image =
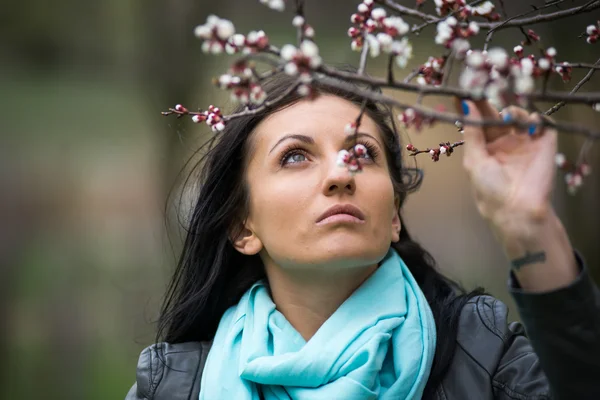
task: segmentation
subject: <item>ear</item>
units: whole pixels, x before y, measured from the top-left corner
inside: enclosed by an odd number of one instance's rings
[[[263,246],[262,241],[258,237],[253,230],[250,229],[245,225],[241,230],[238,235],[234,238],[230,238],[231,242],[236,250],[241,253],[245,255],[253,255],[257,254],[262,250]]]
[[[394,208],[392,216],[391,227],[391,238],[394,243],[399,241],[400,233],[401,227],[402,229],[399,212],[400,200],[399,196],[395,194],[394,199]]]

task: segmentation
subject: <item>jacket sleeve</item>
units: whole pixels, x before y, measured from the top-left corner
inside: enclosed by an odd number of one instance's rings
[[[139,358],[136,376],[136,382],[127,394],[125,400],[186,400],[198,397],[200,386],[200,380],[208,352],[210,348],[210,343],[202,342],[187,342],[177,344],[161,343],[155,344],[144,349]]]
[[[554,399],[600,399],[600,292],[591,279],[584,262],[579,253],[574,253],[581,271],[578,277],[570,286],[543,293],[528,293],[519,288],[516,278],[511,274],[509,281],[509,289],[515,301],[535,355],[521,351],[519,342],[527,339],[515,339],[504,356],[504,363],[498,370],[500,374],[507,374],[516,360],[531,358],[532,367],[536,358],[548,379]]]
[[[150,400],[154,398],[154,394],[156,387],[153,383],[153,380],[157,378],[153,373],[151,366],[153,361],[152,353],[156,353],[156,345],[152,345],[144,349],[141,353],[138,362],[136,374],[136,382],[129,391],[125,399],[126,400]],[[155,372],[159,366],[155,365]]]

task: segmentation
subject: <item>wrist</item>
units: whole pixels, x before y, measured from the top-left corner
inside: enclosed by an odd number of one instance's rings
[[[534,213],[505,213],[497,215],[489,221],[493,232],[502,243],[509,242],[518,242],[525,243],[533,241],[540,236],[540,234],[561,225],[560,221],[553,208],[549,206],[543,210],[540,210]]]

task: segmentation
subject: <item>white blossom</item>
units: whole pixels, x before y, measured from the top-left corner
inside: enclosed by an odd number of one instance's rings
[[[293,62],[288,62],[285,66],[284,68],[284,72],[289,75],[297,75],[298,73],[298,66]]]
[[[301,15],[297,15],[293,18],[292,25],[296,27],[300,27],[305,24],[305,19]]]
[[[600,112],[600,103],[594,103],[592,106],[593,110],[599,112]]]
[[[409,32],[410,28],[408,24],[400,17],[398,16],[392,16],[385,18],[383,21],[383,25],[389,28],[393,28],[397,30],[399,35],[404,35]]]
[[[521,59],[521,70],[524,75],[528,75],[530,76],[533,72],[534,66],[533,62],[530,58],[526,57],[526,58]]]
[[[212,28],[206,25],[200,25],[195,28],[194,33],[197,38],[204,39],[210,39],[212,34]]]
[[[319,51],[318,47],[314,42],[309,40],[306,40],[301,43],[300,48],[303,54],[307,57],[311,58],[318,57],[319,55]]]
[[[487,1],[475,7],[473,7],[467,6],[470,11],[475,15],[485,15],[489,14],[493,11],[495,7],[493,3],[491,1]]]
[[[523,51],[523,47],[520,45],[518,45],[514,47],[513,50],[515,53],[519,53]]]
[[[436,44],[444,45],[453,37],[454,31],[446,21],[442,21],[437,24],[437,34],[435,40]]]
[[[338,153],[336,164],[341,167],[344,167],[346,164],[345,160],[350,156],[350,154],[347,150],[343,149],[345,150],[340,150]]]
[[[440,149],[439,148],[441,154],[445,154],[447,150],[446,151],[446,146],[441,146]]]
[[[396,55],[396,61],[397,65],[401,68],[405,68],[407,64],[409,59],[412,58],[412,53],[413,49],[411,44],[405,36],[401,41],[393,41],[391,48],[391,52]]]
[[[586,31],[587,35],[594,35],[598,33],[598,28],[594,25],[589,25],[588,27],[587,25]]]
[[[374,35],[368,34],[366,36],[366,40],[369,46],[369,53],[371,57],[377,57],[380,53],[380,44],[376,37]]]
[[[222,40],[226,40],[230,38],[231,36],[235,34],[235,28],[232,22],[228,20],[222,19],[221,19],[217,25],[217,31],[216,33],[218,37]]]
[[[478,24],[474,21],[471,21],[468,26],[468,28],[474,35],[478,34],[480,29]]]
[[[493,66],[501,70],[505,68],[508,64],[508,56],[505,50],[501,48],[493,48],[488,51],[488,62]]]
[[[310,93],[310,87],[305,84],[303,84],[298,87],[297,92],[302,96],[308,96]]]
[[[546,58],[540,58],[538,61],[538,65],[542,70],[546,70],[550,69],[551,65],[550,61]]]
[[[231,85],[232,77],[232,76],[228,74],[224,74],[219,77],[218,82],[221,87],[226,88],[230,83]]]
[[[198,115],[193,115],[192,117],[192,121],[195,123],[200,123],[202,121],[200,116]]]
[[[290,44],[285,44],[281,49],[281,53],[280,51],[281,56],[284,60],[289,61],[293,59],[297,52],[297,51],[296,47]]]
[[[530,75],[521,74],[515,77],[514,86],[514,91],[518,94],[526,94],[532,92],[534,88],[534,80]]]
[[[360,13],[364,13],[368,12],[369,8],[368,5],[363,2],[364,3],[359,4],[357,9]]]
[[[566,161],[566,157],[561,153],[557,153],[555,156],[555,164],[559,167],[561,167],[565,165]]]
[[[284,11],[285,9],[285,4],[284,0],[260,0],[261,3],[268,6],[270,8],[277,11]]]
[[[376,35],[376,38],[380,45],[382,50],[389,53],[391,51],[391,47],[393,42],[393,37],[386,33],[381,32]]]
[[[485,71],[472,68],[465,68],[461,74],[459,78],[459,86],[463,89],[468,90],[474,98],[479,98],[483,97],[484,92],[488,79],[488,75]]]
[[[484,64],[485,60],[483,55],[481,51],[476,50],[474,51],[469,51],[466,57],[465,62],[469,67],[475,68],[479,68]]]
[[[460,38],[455,40],[452,43],[452,48],[455,52],[458,58],[460,58],[470,49],[470,45],[469,41],[465,39]]]
[[[452,16],[449,16],[445,21],[448,25],[453,27],[457,25],[458,22],[456,18]]]
[[[382,8],[376,8],[371,11],[371,18],[377,20],[385,18],[387,14],[386,15],[386,10]]]
[[[546,50],[546,54],[550,57],[555,57],[557,53],[556,49],[553,47],[551,47]]]

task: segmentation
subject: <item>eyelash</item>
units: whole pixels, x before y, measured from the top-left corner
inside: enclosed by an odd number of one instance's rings
[[[305,149],[300,145],[296,144],[292,144],[286,148],[283,152],[281,157],[279,161],[280,166],[285,166],[285,162],[291,155],[296,154],[303,154],[307,158],[307,153]],[[379,153],[377,147],[366,141],[362,141],[358,140],[356,144],[362,144],[367,148],[367,152],[371,159],[374,160],[378,157]]]

